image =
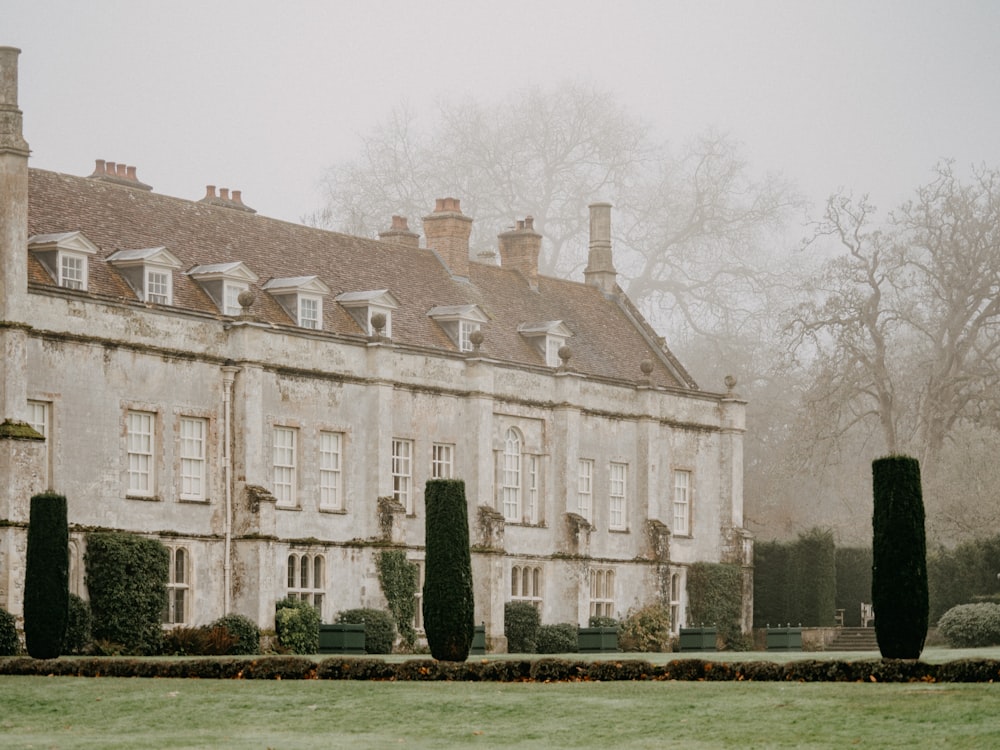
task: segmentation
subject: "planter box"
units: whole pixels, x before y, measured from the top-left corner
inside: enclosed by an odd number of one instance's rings
[[[578,653],[618,652],[618,627],[590,627],[578,629]]]
[[[769,651],[802,651],[802,627],[780,627],[778,628],[768,628],[766,636],[766,646]]]
[[[337,624],[321,624],[319,632],[319,654],[365,654],[365,624],[343,623]]]
[[[694,628],[681,628],[680,631],[679,643],[680,651],[716,651],[717,631],[716,627],[698,627]]]
[[[474,634],[470,650],[470,655],[478,656],[486,654],[486,640],[485,625],[476,625],[474,628]]]

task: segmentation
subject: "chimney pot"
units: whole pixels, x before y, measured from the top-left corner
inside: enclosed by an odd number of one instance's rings
[[[101,175],[105,173],[105,160],[101,159],[96,159],[95,169],[93,175]]]
[[[391,228],[394,230],[408,231],[408,221],[406,217],[397,215],[393,215]]]
[[[469,274],[469,240],[473,220],[469,217],[462,215],[459,200],[452,197],[436,199],[435,212],[423,218],[423,225],[427,247],[436,251],[452,275],[467,278]]]
[[[137,181],[136,170],[138,169],[134,166],[128,166],[127,169],[127,175],[129,179],[133,181]]]
[[[533,217],[529,215],[525,217],[524,221],[524,225],[526,229],[533,231]]]
[[[110,176],[115,176],[116,172],[116,166],[115,162],[108,161],[105,165],[106,171],[105,173]]]
[[[213,185],[206,185],[206,192],[205,199],[211,199],[215,198],[215,193],[216,187]]]
[[[117,171],[116,176],[120,178],[127,179],[127,165],[121,163],[116,165],[116,169]]]
[[[219,197],[223,200],[227,201],[230,200],[229,195],[229,188],[219,188]]]
[[[242,205],[242,190],[232,190],[232,198],[233,202]]]

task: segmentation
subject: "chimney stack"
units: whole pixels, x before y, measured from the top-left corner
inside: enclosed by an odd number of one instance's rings
[[[469,242],[473,219],[461,213],[459,198],[439,198],[436,202],[435,211],[422,219],[428,248],[435,249],[453,276],[469,277]]]
[[[383,231],[379,233],[379,239],[385,242],[416,248],[419,247],[419,243],[420,235],[410,230],[408,226],[408,221],[406,217],[393,215],[391,219],[392,223],[390,229]]]
[[[538,263],[541,247],[542,235],[534,231],[533,224],[533,217],[528,216],[523,220],[518,220],[515,228],[498,235],[500,256],[502,267],[518,271],[528,282],[530,289],[538,290]]]
[[[604,294],[615,294],[617,273],[613,264],[611,240],[611,203],[594,203],[589,206],[590,216],[590,234],[588,264],[584,272],[586,284],[598,287]]]

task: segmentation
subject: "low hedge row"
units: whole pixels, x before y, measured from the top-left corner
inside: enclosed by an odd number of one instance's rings
[[[394,664],[379,659],[334,657],[318,661],[302,656],[273,656],[256,658],[160,660],[120,658],[72,658],[42,660],[20,657],[0,658],[0,675],[241,679],[337,679],[395,681],[485,681],[504,682],[623,681],[761,681],[836,682],[1000,682],[1000,660],[968,659],[939,664],[893,659],[847,662],[841,661],[805,660],[783,664],[763,661],[739,662],[720,662],[697,659],[680,659],[659,665],[640,660],[621,660],[588,662],[549,658],[533,660],[483,660],[458,663],[416,659]]]

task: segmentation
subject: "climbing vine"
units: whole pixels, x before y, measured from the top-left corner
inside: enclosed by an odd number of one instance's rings
[[[376,565],[382,590],[388,602],[389,609],[396,623],[397,629],[406,646],[412,649],[416,639],[416,634],[412,624],[415,613],[415,597],[417,586],[418,570],[417,565],[408,561],[403,550],[383,550],[376,556]]]

